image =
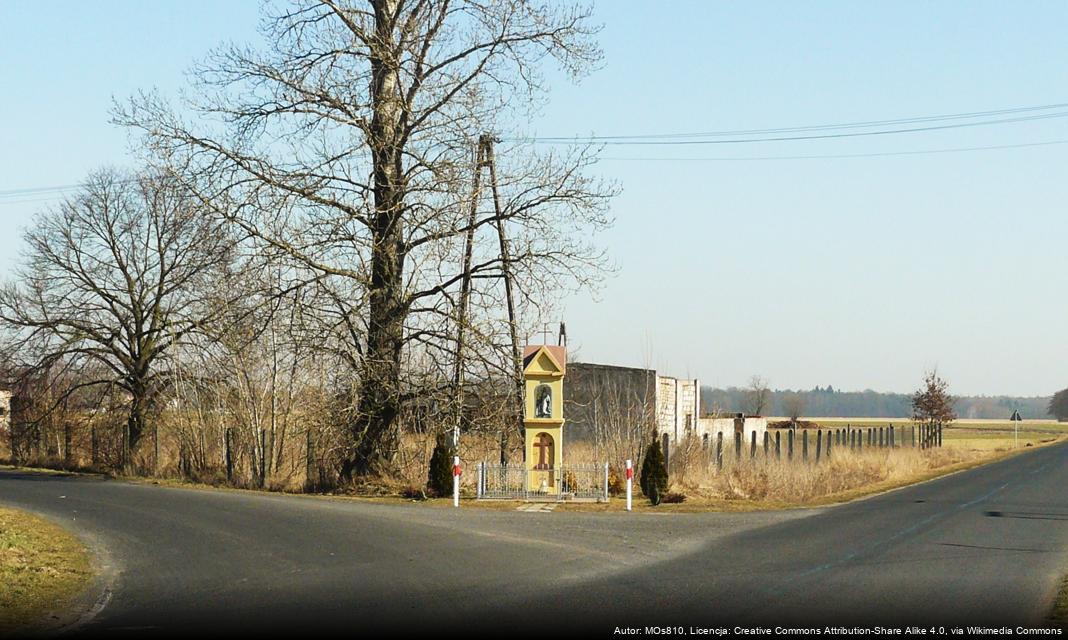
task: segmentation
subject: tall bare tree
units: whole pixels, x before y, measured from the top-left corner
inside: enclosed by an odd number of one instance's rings
[[[745,394],[746,402],[745,410],[749,415],[758,416],[762,415],[767,407],[770,399],[771,393],[767,380],[763,377],[759,375],[753,375],[751,378]]]
[[[196,200],[171,181],[159,175],[129,175],[115,171],[102,171],[91,175],[80,192],[49,212],[40,215],[24,235],[28,253],[15,281],[0,289],[0,321],[27,369],[47,369],[58,365],[87,372],[65,391],[110,384],[124,391],[129,398],[124,450],[134,451],[146,430],[146,421],[163,382],[161,363],[176,341],[203,322],[208,311],[199,303],[215,268],[230,257],[226,233],[204,216]]]
[[[790,420],[795,424],[805,410],[806,403],[804,395],[798,392],[790,392],[783,400],[783,408]]]
[[[497,149],[500,209],[472,200],[475,145],[480,134],[512,127],[544,94],[541,64],[550,59],[577,78],[599,60],[587,9],[530,0],[307,0],[265,16],[266,51],[235,47],[219,49],[196,69],[195,123],[190,124],[156,96],[142,95],[117,112],[117,121],[144,129],[150,144],[206,203],[260,242],[263,249],[286,258],[325,294],[337,335],[346,340],[357,397],[349,430],[351,444],[341,475],[367,474],[387,468],[396,449],[397,422],[403,404],[443,379],[455,349],[456,298],[465,279],[473,281],[465,351],[468,380],[511,376],[513,369],[502,316],[501,277],[508,270],[524,310],[537,313],[559,287],[587,284],[605,266],[601,253],[588,243],[589,234],[609,222],[603,211],[613,190],[583,172],[595,159],[592,150],[538,153],[520,143]],[[474,234],[474,259],[464,268],[463,249],[468,232]],[[506,263],[495,233],[501,227],[509,244]]]

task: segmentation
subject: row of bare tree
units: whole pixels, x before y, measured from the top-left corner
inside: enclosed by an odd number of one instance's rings
[[[264,49],[227,45],[195,65],[189,96],[176,106],[150,92],[115,106],[114,120],[134,133],[137,170],[94,172],[76,195],[38,216],[27,232],[23,267],[0,291],[4,363],[12,384],[21,385],[23,414],[12,429],[11,455],[72,457],[76,442],[91,440],[91,462],[135,469],[172,465],[187,475],[217,473],[258,484],[316,469],[339,479],[395,472],[402,432],[443,430],[474,410],[455,386],[457,362],[466,385],[480,390],[499,430],[517,410],[494,391],[511,384],[515,369],[512,335],[527,336],[551,315],[558,292],[595,284],[609,266],[590,237],[610,223],[605,209],[616,188],[589,175],[596,151],[584,147],[562,153],[523,142],[493,139],[492,199],[476,186],[479,136],[515,130],[545,97],[544,64],[550,60],[577,79],[600,60],[587,9],[530,0],[311,0],[264,10]],[[61,430],[77,432],[53,448],[47,431],[58,415]],[[516,311],[514,325],[503,311],[511,301]]]

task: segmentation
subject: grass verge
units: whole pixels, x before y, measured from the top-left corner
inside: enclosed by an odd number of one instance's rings
[[[50,612],[63,606],[86,586],[92,573],[89,552],[76,538],[58,526],[42,518],[22,511],[0,507],[0,635],[4,635],[41,619]]]

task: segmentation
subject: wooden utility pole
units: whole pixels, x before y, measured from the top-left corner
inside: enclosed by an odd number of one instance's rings
[[[487,146],[487,156],[494,206],[495,221],[497,227],[502,265],[502,276],[504,280],[510,337],[512,351],[514,383],[516,392],[516,424],[519,435],[523,435],[523,379],[521,357],[518,342],[512,282],[511,263],[508,239],[505,230],[500,203],[496,173],[493,140],[489,139]]]
[[[477,222],[477,207],[481,193],[481,177],[483,169],[488,169],[494,208],[494,221],[498,236],[502,275],[504,281],[513,366],[515,393],[515,421],[518,432],[522,436],[522,416],[523,390],[521,356],[518,341],[509,244],[505,228],[499,194],[495,164],[494,139],[489,133],[479,136],[475,156],[475,167],[471,203],[466,231],[460,298],[456,314],[457,335],[453,379],[456,409],[453,439],[458,441],[460,423],[463,412],[464,386],[464,360],[465,334],[471,286],[471,267],[475,230]],[[507,439],[502,436],[502,458]]]
[[[453,444],[457,444],[463,412],[464,391],[463,386],[465,334],[471,284],[471,267],[475,227],[477,219],[477,207],[481,190],[481,179],[482,169],[486,163],[486,151],[490,144],[490,137],[484,134],[479,138],[475,152],[475,168],[471,201],[466,232],[460,298],[456,314],[456,349],[453,376],[453,391],[455,395],[455,412],[453,430]]]

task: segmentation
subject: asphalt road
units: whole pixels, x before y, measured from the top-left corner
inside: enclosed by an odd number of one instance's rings
[[[271,636],[295,632],[451,632],[466,635],[502,631],[511,636],[545,636],[571,630],[610,636],[617,628],[815,625],[1041,625],[1068,564],[1068,442],[883,495],[832,508],[746,514],[628,514],[538,513],[369,504],[350,501],[236,492],[189,490],[82,477],[0,472],[0,502],[38,512],[64,524],[88,541],[102,562],[105,607],[64,633],[72,635],[189,635],[194,633]]]

